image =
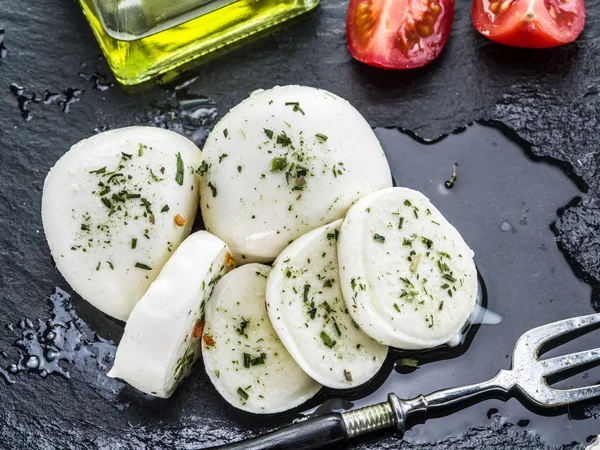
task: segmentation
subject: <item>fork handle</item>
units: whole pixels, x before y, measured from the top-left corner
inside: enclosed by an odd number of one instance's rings
[[[313,450],[329,448],[333,445],[343,443],[354,437],[391,426],[398,425],[398,418],[395,413],[390,401],[342,413],[333,413],[311,418],[276,431],[243,441],[210,448],[216,450]]]

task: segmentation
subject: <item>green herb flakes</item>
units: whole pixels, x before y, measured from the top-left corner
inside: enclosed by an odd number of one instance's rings
[[[226,127],[223,131],[223,134],[225,138],[227,138],[229,133],[228,134],[228,130]]]
[[[131,243],[131,249],[135,249],[137,245],[137,238],[132,238]]]
[[[325,331],[321,331],[320,336],[325,346],[329,347],[327,348],[332,348],[336,345],[336,341],[331,339],[331,338]]]
[[[378,242],[383,244],[385,242],[385,238],[384,236],[377,233],[375,233],[373,237],[374,240]]]
[[[243,388],[239,387],[238,386],[237,392],[242,399],[244,401],[248,400],[249,396],[249,395]]]
[[[151,270],[153,269],[149,266],[145,264],[141,263],[137,263],[136,262],[135,267],[138,268],[145,270]]]
[[[178,152],[177,155],[177,170],[175,180],[179,185],[183,185],[184,179],[184,163],[181,156],[180,152]]]
[[[275,157],[271,162],[271,169],[270,167],[271,172],[282,172],[287,166],[288,165],[286,157]]]
[[[217,190],[216,186],[213,185],[211,181],[210,183],[209,181],[208,186],[211,189],[213,198],[217,196]]]
[[[314,135],[322,142],[326,142],[328,140],[328,136],[325,135],[321,133],[318,133]]]
[[[203,161],[202,163],[195,172],[199,175],[202,176],[208,171],[208,165],[206,161]]]
[[[266,135],[269,139],[272,139],[274,134],[272,130],[264,128],[263,129],[263,130]]]

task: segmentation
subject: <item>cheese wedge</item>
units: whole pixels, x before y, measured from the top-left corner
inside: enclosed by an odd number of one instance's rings
[[[287,247],[276,260],[268,278],[266,295],[269,317],[282,342],[300,367],[314,379],[329,388],[344,389],[356,387],[370,380],[378,371],[386,358],[388,347],[380,344],[361,331],[348,312],[340,287],[337,248],[337,240],[342,219],[303,235]]]
[[[45,181],[42,202],[42,218],[47,241],[57,267],[72,288],[86,300],[105,313],[121,320],[126,320],[134,306],[142,297],[167,260],[191,231],[198,205],[199,177],[194,171],[202,161],[201,152],[191,141],[171,131],[148,127],[130,127],[102,133],[80,142],[63,155],[49,173]]]
[[[227,402],[242,410],[259,414],[275,413],[291,409],[313,397],[322,387],[301,369],[283,346],[271,324],[265,308],[265,292],[269,267],[258,264],[249,264],[236,269],[223,277],[215,289],[207,305],[202,351],[206,371],[215,387]]]
[[[477,274],[472,252],[459,233],[421,193],[407,188],[390,188],[368,195],[350,208],[341,228],[338,244],[341,288],[350,313],[361,329],[382,344],[405,349],[419,349],[435,347],[450,342],[455,342],[475,307],[477,291]]]
[[[117,350],[114,365],[108,376],[122,379],[134,387],[148,394],[165,398],[169,397],[189,372],[200,353],[200,345],[206,303],[215,285],[235,264],[225,243],[206,231],[199,231],[189,236],[181,245],[165,265],[161,272],[132,312]]]

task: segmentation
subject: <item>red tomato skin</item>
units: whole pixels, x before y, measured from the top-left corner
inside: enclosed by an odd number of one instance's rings
[[[532,19],[522,10],[522,18],[512,18],[510,24],[498,25],[491,23],[483,6],[483,0],[473,0],[472,7],[472,19],[474,27],[484,36],[493,41],[507,46],[536,49],[551,48],[573,42],[581,33],[584,27],[586,11],[584,0],[577,0],[578,6],[577,19],[572,29],[567,32],[559,30],[547,11],[538,9],[539,16]]]
[[[388,43],[391,48],[389,52],[373,51],[365,48],[362,38],[355,28],[354,24],[356,9],[361,0],[350,0],[346,20],[346,37],[349,50],[354,59],[373,67],[390,70],[404,70],[422,67],[430,63],[440,55],[446,45],[454,19],[454,0],[439,0],[444,7],[444,11],[439,22],[435,45],[430,47],[424,52],[414,57],[402,56],[399,50],[393,48],[394,44],[392,41]],[[404,2],[412,0],[389,0],[397,2]]]

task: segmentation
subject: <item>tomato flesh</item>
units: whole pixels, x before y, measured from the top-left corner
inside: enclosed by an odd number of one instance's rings
[[[432,61],[440,54],[448,39],[454,16],[454,0],[350,0],[346,23],[346,33],[349,50],[354,58],[369,65],[389,69],[408,69],[422,66]]]
[[[482,34],[492,40],[509,46],[532,48],[545,48],[557,46],[574,41],[583,29],[585,22],[585,5],[584,0],[473,0],[472,9],[472,18],[475,28]]]

